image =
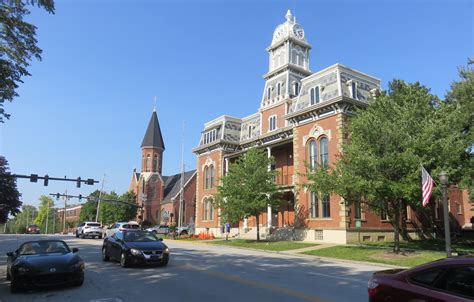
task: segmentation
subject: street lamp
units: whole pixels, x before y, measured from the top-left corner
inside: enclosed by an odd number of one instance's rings
[[[443,170],[440,174],[440,181],[442,190],[443,200],[444,223],[445,235],[445,241],[447,257],[451,257],[451,248],[450,227],[449,222],[448,201],[448,194],[447,190],[448,186],[448,175]]]

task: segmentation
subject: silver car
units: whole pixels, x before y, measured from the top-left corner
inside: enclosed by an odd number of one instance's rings
[[[169,233],[169,226],[165,225],[156,225],[156,226],[146,229],[147,231],[152,232],[156,234],[165,234],[165,235]]]
[[[97,238],[101,239],[103,235],[101,224],[97,222],[84,222],[78,226],[76,230],[76,238],[94,237]]]
[[[131,221],[127,222],[117,222],[111,225],[106,229],[105,236],[109,237],[116,233],[116,232],[126,230],[138,230],[140,229],[140,225],[136,222],[134,221]]]

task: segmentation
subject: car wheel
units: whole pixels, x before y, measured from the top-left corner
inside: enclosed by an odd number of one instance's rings
[[[102,237],[104,236],[100,235],[99,234],[98,239],[102,239]]]
[[[109,261],[110,259],[110,258],[107,254],[107,249],[104,247],[102,250],[102,260],[105,261]]]
[[[77,237],[75,238],[79,238],[79,236],[77,232],[76,232],[75,236]]]
[[[80,236],[81,239],[84,239],[85,237],[84,233],[81,233]]]
[[[10,285],[10,289],[11,293],[17,293],[21,291],[22,290],[22,286],[17,282],[18,281],[12,280]]]
[[[162,262],[158,265],[161,267],[163,267],[168,265],[169,259],[167,258],[168,259],[164,259],[163,262]]]
[[[125,253],[123,251],[120,258],[120,264],[123,268],[127,268],[129,265],[128,260]]]

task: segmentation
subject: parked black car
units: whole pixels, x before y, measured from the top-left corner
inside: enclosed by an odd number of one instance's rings
[[[71,250],[65,242],[61,240],[39,240],[22,243],[16,251],[7,253],[7,280],[11,280],[11,292],[14,293],[30,287],[39,287],[69,284],[79,286],[83,285],[84,277],[84,261],[75,253],[79,250],[76,247]]]
[[[111,258],[120,262],[122,267],[129,267],[130,265],[149,264],[156,264],[162,266],[167,265],[169,260],[169,249],[162,241],[162,239],[157,237],[154,233],[146,231],[136,230],[128,230],[126,231],[120,231],[104,239],[102,250],[102,260],[107,261]]]

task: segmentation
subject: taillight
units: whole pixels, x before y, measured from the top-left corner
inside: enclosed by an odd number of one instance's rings
[[[91,228],[89,226],[85,226],[85,229]]]
[[[372,277],[371,278],[368,282],[368,295],[371,297],[375,296],[380,289],[381,287],[377,280]]]

